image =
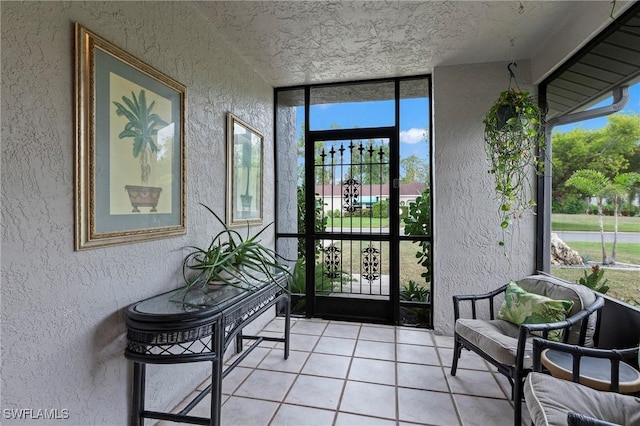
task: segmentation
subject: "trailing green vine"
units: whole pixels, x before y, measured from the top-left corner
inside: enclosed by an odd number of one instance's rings
[[[503,236],[499,242],[499,246],[505,246],[506,235],[512,235],[511,227],[515,220],[522,217],[525,212],[535,207],[532,177],[543,172],[544,162],[539,160],[541,152],[545,151],[546,139],[542,128],[543,114],[536,101],[528,92],[510,88],[501,94],[486,116],[483,122],[485,126],[484,138],[486,151],[490,164],[489,172],[494,176],[496,198],[499,203],[499,218]]]

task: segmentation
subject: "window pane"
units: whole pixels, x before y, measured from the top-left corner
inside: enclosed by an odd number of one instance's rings
[[[630,100],[622,111],[604,117],[596,118],[554,128],[551,142],[553,167],[552,173],[551,258],[551,273],[574,283],[583,280],[600,292],[640,307],[640,217],[639,213],[640,175],[640,82],[629,87]],[[611,105],[613,99],[609,98],[591,108]]]
[[[400,84],[400,157],[401,203],[406,205],[429,186],[430,178],[430,147],[429,128],[430,116],[429,93],[429,79],[424,79],[403,81]]]
[[[394,82],[377,82],[370,83],[315,87],[311,87],[310,112],[310,130],[349,129],[358,128],[387,127],[395,125],[394,97]]]

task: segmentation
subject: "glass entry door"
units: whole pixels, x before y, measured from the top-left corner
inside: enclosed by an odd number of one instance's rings
[[[292,276],[290,287],[294,315],[405,325],[431,328],[432,261],[431,168],[430,117],[430,80],[428,75],[358,82],[336,83],[276,89],[276,171],[276,247],[280,255],[291,262]]]
[[[307,230],[314,230],[307,238],[307,253],[315,253],[315,262],[310,262],[307,255],[307,265],[313,265],[313,271],[307,271],[307,297],[315,316],[348,320],[358,320],[390,323],[394,321],[394,309],[398,296],[398,213],[398,191],[393,184],[392,173],[395,164],[392,160],[394,151],[392,131],[383,129],[363,131],[344,131],[345,135],[351,133],[353,137],[342,137],[339,131],[332,131],[332,137],[327,138],[319,132],[312,132],[313,162],[312,173],[308,173],[306,187],[315,189],[307,192],[307,206],[313,203],[315,211],[314,226],[307,226]]]

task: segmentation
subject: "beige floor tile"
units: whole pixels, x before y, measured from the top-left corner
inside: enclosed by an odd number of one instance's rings
[[[436,392],[412,389],[398,388],[399,420],[434,425],[452,426],[459,425],[459,421],[455,409],[451,395],[447,393]]]
[[[364,358],[387,360],[393,361],[396,357],[396,348],[394,343],[384,342],[378,342],[366,340],[357,340],[354,356]]]
[[[352,414],[339,412],[336,419],[335,426],[395,426],[396,422],[392,420],[371,417]]]
[[[201,417],[210,418],[210,396],[207,396],[195,407],[188,413],[188,415]],[[178,413],[188,405],[194,398],[198,396],[200,392],[194,391],[186,397],[170,412],[174,413]],[[171,426],[183,424],[184,423],[180,423],[168,421],[160,421],[155,424],[157,426]]]
[[[504,393],[499,384],[494,377],[493,373],[487,371],[467,370],[460,369],[455,376],[447,375],[447,380],[451,389],[452,393],[459,394],[471,395],[506,399]]]
[[[435,347],[424,346],[404,344],[397,344],[396,349],[397,361],[401,362],[440,366],[440,361],[438,357],[438,353]]]
[[[322,322],[302,320],[298,320],[291,328],[291,333],[295,334],[320,335],[323,333],[328,324],[326,322]]]
[[[512,388],[511,385],[506,377],[502,374],[493,371],[494,377],[499,384],[504,394],[506,399],[511,399]]]
[[[396,391],[395,387],[375,384],[348,381],[345,387],[344,393],[338,411],[392,419],[396,418]]]
[[[223,394],[231,395],[249,375],[254,369],[237,366],[222,381],[222,386]]]
[[[293,322],[296,332],[292,329],[290,358],[285,361],[283,357],[283,343],[277,343],[274,348],[259,346],[223,380],[223,399],[222,424],[235,426],[288,425],[380,426],[393,425],[461,425],[511,425],[513,412],[508,381],[489,367],[483,359],[469,351],[463,351],[456,377],[450,376],[453,341],[451,337],[434,335],[428,331],[409,328],[329,321],[300,319]],[[281,336],[284,328],[284,319],[275,318],[259,333],[271,336]],[[190,414],[204,417],[210,416],[210,398],[206,397]],[[530,422],[526,406],[523,411],[523,426],[528,426]],[[196,387],[203,390],[210,382],[210,378]],[[168,422],[159,422],[164,426],[180,424]]]
[[[261,347],[257,347],[244,359],[242,361],[239,365],[244,367],[255,368],[264,358],[272,349],[268,348]],[[229,364],[234,361],[235,361],[240,354],[236,354],[225,363]]]
[[[458,369],[471,369],[487,371],[489,368],[489,364],[485,362],[483,358],[473,352],[463,349],[460,357],[458,361]],[[438,348],[438,352],[443,366],[451,367],[453,355],[453,349],[445,348]]]
[[[345,338],[356,339],[357,338],[360,330],[360,325],[356,325],[348,324],[337,322],[333,322],[328,324],[322,336],[339,337]]]
[[[433,338],[436,344],[436,346],[444,348],[453,348],[454,346],[454,341],[452,336],[448,336],[438,335],[432,334],[432,338]]]
[[[326,377],[345,379],[347,375],[351,361],[350,357],[335,355],[312,353],[307,360],[305,365],[302,370],[302,374],[312,375]]]
[[[267,355],[258,366],[259,369],[296,373],[300,372],[309,355],[309,352],[294,351],[290,351],[288,359],[285,360],[282,351],[274,350]]]
[[[308,426],[323,426],[332,425],[335,415],[334,411],[325,410],[308,407],[297,406],[293,405],[283,404],[278,410],[270,426],[299,426],[303,425]]]
[[[513,408],[509,401],[505,400],[462,395],[453,395],[460,412],[464,426],[504,425],[508,426],[513,424]]]
[[[271,331],[259,331],[258,336],[268,337],[275,338],[283,338],[283,334],[279,332]],[[263,340],[258,346],[263,347],[271,348],[275,347],[278,342],[272,341]],[[247,339],[243,342],[245,347],[251,346],[255,341]]]
[[[359,335],[359,339],[364,340],[370,340],[378,342],[388,342],[395,343],[395,329],[390,327],[379,327],[367,324],[362,326]]]
[[[411,328],[401,327],[397,327],[396,332],[396,342],[400,343],[433,346],[433,341],[430,334],[427,330]]]
[[[308,351],[309,352],[313,350],[319,339],[319,335],[290,334],[290,350]],[[276,349],[280,349],[284,348],[284,343],[277,343]]]
[[[344,380],[323,377],[299,375],[288,394],[285,400],[286,403],[335,410],[338,405],[344,384]]]
[[[383,384],[395,386],[396,384],[396,367],[395,362],[389,361],[377,360],[361,358],[353,358],[347,379],[372,383]]]
[[[222,405],[221,422],[222,425],[244,426],[267,426],[277,409],[279,404],[275,402],[251,399],[232,396]]]
[[[276,317],[267,324],[263,329],[263,331],[278,332],[283,333],[284,331],[285,325],[285,321],[284,317]],[[295,320],[291,320],[291,325],[293,325]]]
[[[438,366],[414,364],[402,363],[397,363],[397,374],[398,386],[403,387],[425,390],[430,390],[448,392],[449,388],[442,367]]]
[[[297,375],[283,372],[275,372],[263,370],[254,370],[234,393],[235,395],[267,400],[274,401],[282,401],[295,379]]]
[[[322,336],[318,342],[314,350],[315,353],[323,353],[328,354],[348,356],[352,356],[354,351],[356,340],[352,339],[341,338],[333,337],[328,337]]]

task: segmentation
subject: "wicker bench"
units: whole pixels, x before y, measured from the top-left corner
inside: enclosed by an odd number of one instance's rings
[[[559,330],[563,331],[563,341],[582,346],[593,346],[597,322],[597,315],[591,315],[603,308],[604,300],[585,286],[574,284],[546,275],[531,275],[516,282],[525,291],[557,300],[561,299],[572,301],[573,305],[566,319],[560,322],[541,324],[522,324],[518,326],[495,317],[503,300],[507,285],[485,294],[453,296],[455,325],[454,332],[454,351],[451,371],[451,375],[455,376],[462,348],[475,352],[497,368],[499,372],[506,376],[512,387],[512,396],[514,403],[514,425],[521,426],[521,406],[523,381],[532,368],[532,333],[537,333],[546,339],[551,331]],[[464,307],[471,318],[463,318],[461,311]]]

